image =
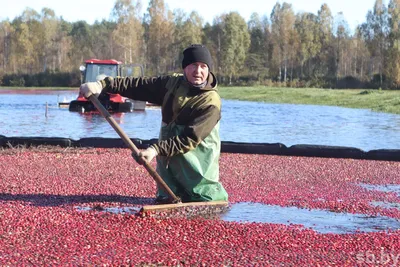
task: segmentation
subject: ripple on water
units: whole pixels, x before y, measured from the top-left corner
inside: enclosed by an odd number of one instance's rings
[[[399,198],[400,196],[400,185],[396,184],[387,184],[383,185],[369,184],[359,184],[359,186],[368,190],[372,190],[377,191],[388,193],[395,193]],[[374,201],[373,201],[369,203],[373,206],[388,209],[392,209],[392,208],[400,210],[400,203],[396,202],[395,202]]]
[[[289,225],[290,224],[299,224],[312,229],[320,233],[335,233],[340,234],[360,232],[371,232],[393,230],[400,229],[400,222],[396,219],[384,216],[370,216],[363,214],[339,213],[326,210],[312,209],[305,209],[294,207],[285,207],[274,205],[269,205],[258,203],[243,202],[232,205],[231,209],[226,213],[221,215],[221,219],[225,221],[243,222],[272,223]]]

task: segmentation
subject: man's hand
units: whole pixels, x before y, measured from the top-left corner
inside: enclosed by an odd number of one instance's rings
[[[145,150],[139,153],[138,157],[136,158],[135,156],[136,161],[140,164],[143,165],[145,160],[148,163],[150,163],[153,159],[155,157],[158,155],[157,151],[152,147],[150,147]]]
[[[80,94],[84,96],[85,98],[89,98],[92,95],[98,95],[102,92],[103,86],[102,88],[102,83],[99,81],[95,82],[91,82],[85,83],[80,86]]]

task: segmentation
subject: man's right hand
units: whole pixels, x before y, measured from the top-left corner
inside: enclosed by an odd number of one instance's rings
[[[84,96],[85,98],[89,98],[92,95],[98,95],[102,92],[103,86],[102,88],[102,83],[99,81],[95,82],[91,82],[85,83],[80,86],[80,94]]]
[[[141,165],[143,165],[146,163],[144,162],[150,163],[153,159],[155,157],[158,155],[157,151],[152,147],[150,147],[145,150],[141,151],[137,156],[135,152],[132,153],[132,155],[137,162],[138,163]]]

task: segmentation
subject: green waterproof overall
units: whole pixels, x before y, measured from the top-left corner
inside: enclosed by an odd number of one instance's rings
[[[183,154],[179,154],[171,157],[157,156],[157,171],[173,192],[185,202],[200,201],[213,201],[222,200],[227,201],[228,197],[227,193],[219,181],[219,162],[220,150],[219,121],[209,135],[205,138],[193,149]],[[170,124],[162,125],[160,132],[159,140],[164,140],[182,133],[184,125],[177,125],[173,119]],[[179,83],[170,82],[167,87],[169,92],[174,93],[176,97],[183,95],[186,89]],[[177,109],[179,110],[192,100],[182,97],[176,101],[182,105]],[[168,194],[158,187],[157,196],[163,197]]]

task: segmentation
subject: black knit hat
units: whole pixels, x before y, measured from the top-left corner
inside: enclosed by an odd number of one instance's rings
[[[202,62],[208,65],[209,69],[211,70],[213,63],[211,55],[209,51],[204,45],[198,44],[193,44],[187,48],[183,51],[183,55],[184,55],[182,62],[182,67],[183,69],[187,66],[193,63],[198,62]]]

